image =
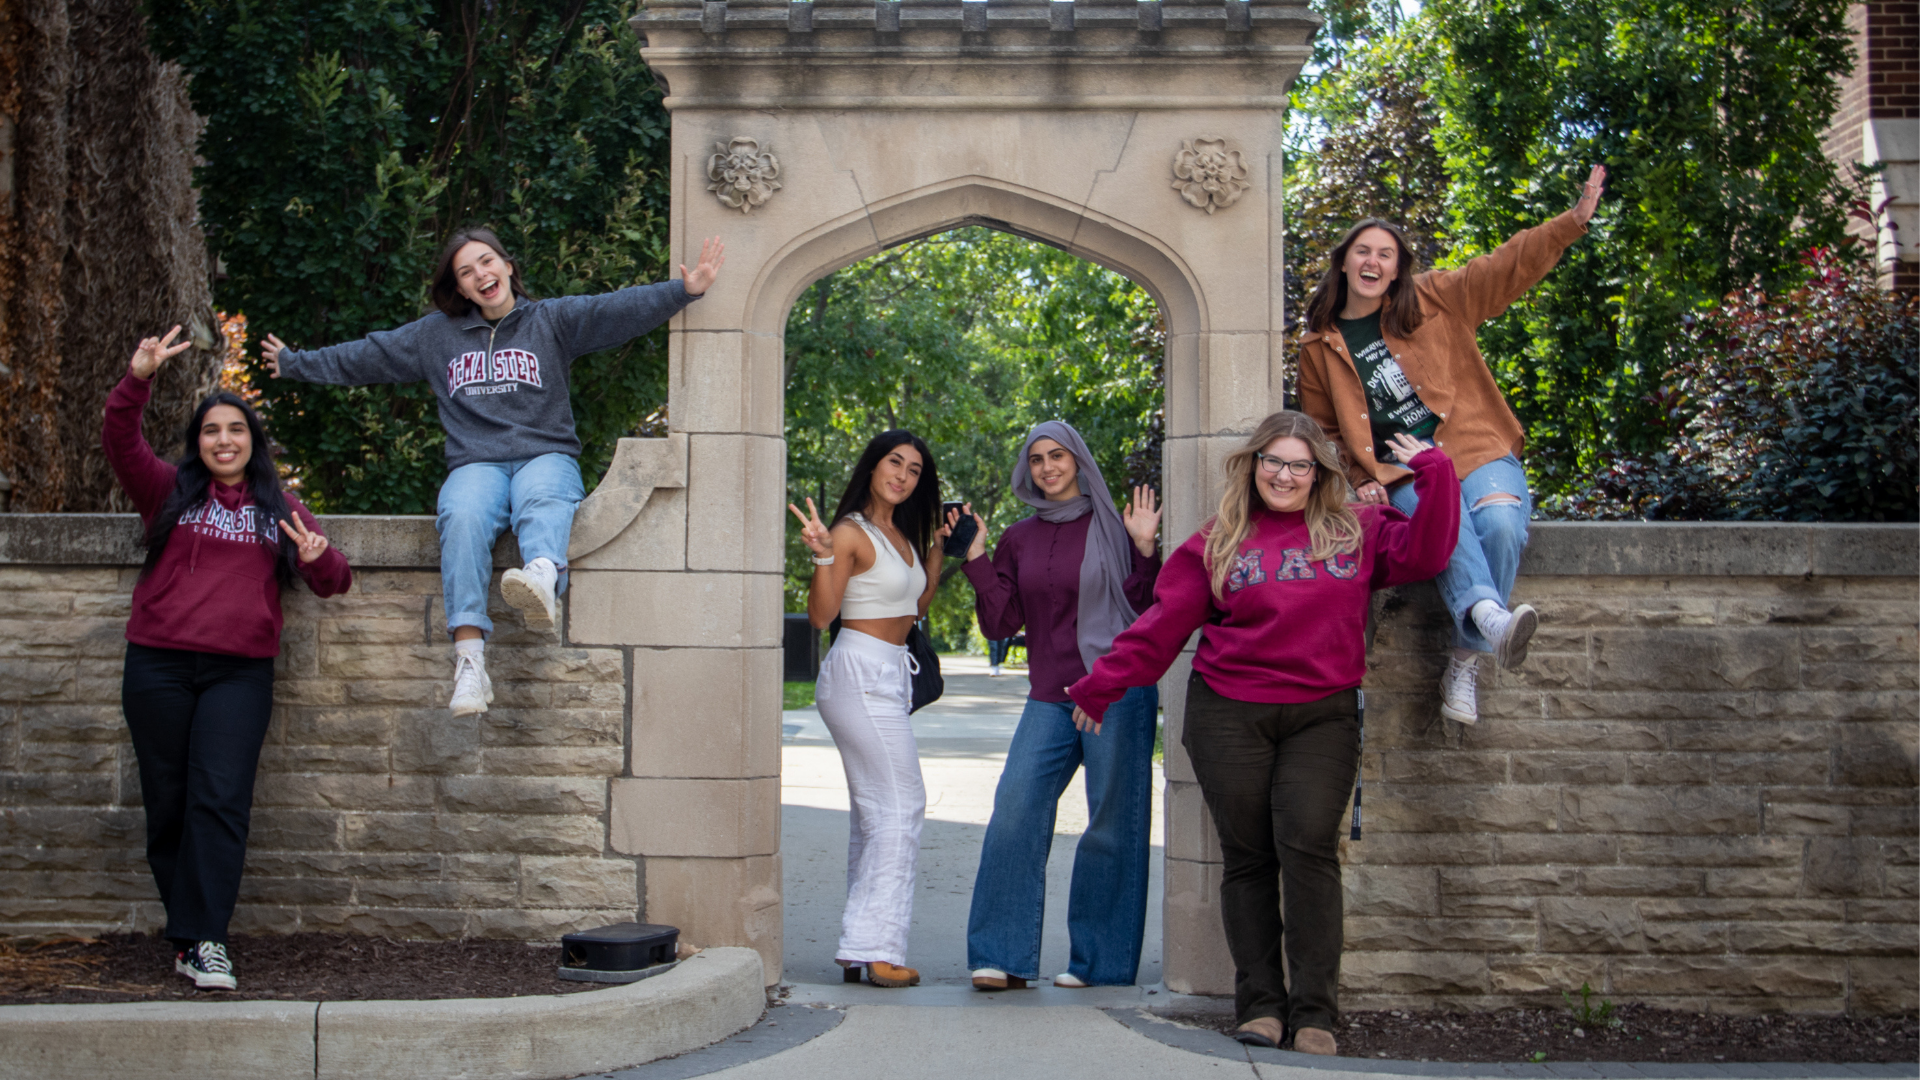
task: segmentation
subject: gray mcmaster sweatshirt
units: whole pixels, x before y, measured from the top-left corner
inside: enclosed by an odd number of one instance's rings
[[[698,297],[689,297],[679,279],[596,295],[518,301],[495,329],[475,310],[459,320],[437,311],[391,331],[373,332],[363,339],[310,351],[283,350],[278,365],[282,377],[323,384],[356,385],[426,381],[433,387],[445,435],[448,470],[472,463],[514,461],[555,452],[576,456],[581,453],[567,387],[574,358],[620,344],[655,329]]]

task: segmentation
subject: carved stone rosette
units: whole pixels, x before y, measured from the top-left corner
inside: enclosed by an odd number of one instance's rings
[[[710,182],[707,187],[725,206],[750,214],[753,209],[766,203],[774,192],[783,187],[777,179],[781,167],[770,150],[763,150],[754,138],[735,137],[728,142],[715,144],[717,152],[709,158],[707,173]]]
[[[1183,148],[1174,158],[1172,187],[1179,191],[1185,201],[1211,215],[1215,210],[1231,206],[1252,186],[1247,180],[1249,170],[1241,151],[1229,148],[1226,139],[1203,139],[1183,140]]]

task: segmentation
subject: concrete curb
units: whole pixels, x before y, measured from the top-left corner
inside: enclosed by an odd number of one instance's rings
[[[74,1080],[194,1077],[198,1080],[260,1080],[424,1076],[480,1080],[547,1080],[632,1066],[712,1044],[756,1023],[766,1005],[760,956],[747,947],[705,949],[667,974],[625,986],[568,995],[519,998],[327,1003],[299,1002],[163,1002],[96,1005],[33,1005],[0,1007],[0,1080]]]
[[[275,1080],[314,1076],[314,1002],[212,1001],[208,1002],[149,1002],[88,1005],[19,1005],[0,1007],[0,1078],[7,1080],[167,1080],[188,1076],[210,1080]]]

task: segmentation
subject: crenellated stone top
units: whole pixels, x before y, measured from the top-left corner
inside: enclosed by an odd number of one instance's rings
[[[1303,3],[1280,0],[897,0],[649,0],[630,23],[647,43],[643,54],[668,88],[667,108],[676,110],[726,108],[1134,108],[1284,108],[1289,85],[1310,53],[1310,41],[1322,20]],[[1226,76],[1220,64],[1246,69]],[[1253,94],[1222,87],[1258,87]]]

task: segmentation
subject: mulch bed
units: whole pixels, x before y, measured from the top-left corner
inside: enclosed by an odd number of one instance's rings
[[[120,934],[98,938],[0,939],[0,1004],[120,1002],[166,1000],[274,1000],[331,1001],[510,997],[570,993],[604,988],[603,984],[561,980],[555,974],[561,954],[558,944],[531,946],[518,942],[490,940],[403,942],[361,936],[309,933],[280,936],[236,936],[228,943],[240,989],[232,992],[202,992],[173,970],[173,951],[165,938]]]
[[[1920,1060],[1920,1022],[1913,1017],[1869,1018],[1798,1015],[1742,1016],[1699,1014],[1630,1005],[1615,1008],[1609,1022],[1578,1021],[1570,1009],[1513,1009],[1486,1013],[1348,1012],[1334,1031],[1343,1056],[1448,1062],[1835,1062],[1912,1063]],[[1236,1025],[1218,1015],[1185,1019],[1230,1033]]]

